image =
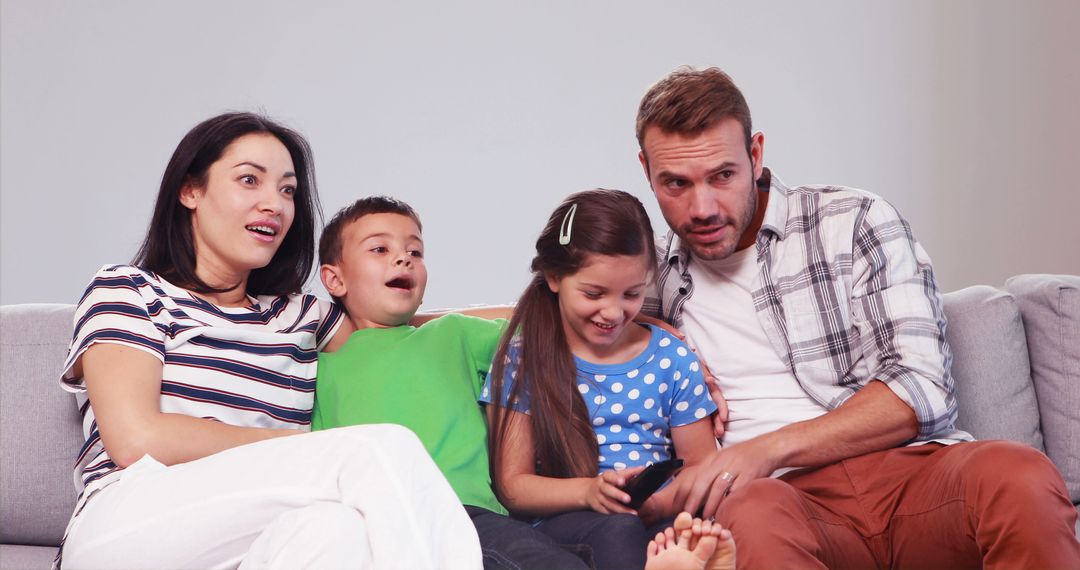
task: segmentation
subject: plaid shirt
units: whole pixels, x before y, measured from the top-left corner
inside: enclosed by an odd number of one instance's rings
[[[829,186],[788,188],[766,169],[759,184],[770,196],[756,243],[759,272],[754,281],[752,295],[758,319],[771,343],[808,395],[829,410],[835,409],[873,379],[881,380],[917,413],[918,434],[912,443],[970,441],[972,436],[953,427],[958,413],[950,370],[952,356],[944,335],[946,322],[929,257],[913,236],[908,224],[891,205],[876,195],[855,189]],[[648,296],[643,311],[681,328],[683,307],[695,290],[689,273],[690,253],[671,232],[657,243],[660,264],[655,287]]]

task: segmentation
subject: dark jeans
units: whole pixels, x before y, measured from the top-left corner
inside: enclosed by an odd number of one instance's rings
[[[567,569],[582,570],[590,568],[581,557],[563,548],[553,539],[524,522],[478,507],[466,505],[465,508],[475,527],[481,544],[484,570],[558,570]]]
[[[585,544],[591,549],[593,562],[597,570],[626,570],[643,569],[646,561],[646,545],[656,534],[672,524],[673,518],[664,519],[647,528],[638,516],[626,514],[603,514],[593,511],[574,511],[553,516],[542,521],[536,528],[560,544]]]

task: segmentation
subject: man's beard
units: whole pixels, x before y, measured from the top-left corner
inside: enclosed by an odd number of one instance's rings
[[[713,216],[704,220],[696,221],[682,226],[679,232],[695,257],[707,261],[714,261],[724,259],[734,253],[745,232],[750,225],[756,212],[758,199],[756,186],[752,183],[745,209],[741,218],[737,220],[728,216]],[[722,225],[732,226],[734,230],[730,243],[722,241],[703,247],[685,238],[695,229],[712,226],[720,226]]]

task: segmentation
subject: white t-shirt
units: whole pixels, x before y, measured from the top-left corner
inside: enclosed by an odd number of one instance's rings
[[[828,410],[813,400],[801,386],[778,351],[786,351],[785,347],[773,347],[759,322],[751,292],[758,269],[755,247],[749,247],[722,260],[708,261],[692,258],[689,268],[694,290],[683,309],[683,330],[717,379],[729,407],[729,419],[722,443],[726,446],[743,442],[792,423],[818,417]]]

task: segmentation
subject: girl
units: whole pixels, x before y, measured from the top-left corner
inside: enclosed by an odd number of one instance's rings
[[[674,512],[672,486],[658,492],[638,512],[626,505],[630,496],[622,489],[629,477],[648,465],[669,458],[674,452],[690,466],[710,457],[716,447],[707,416],[717,409],[709,398],[697,358],[683,342],[658,327],[634,323],[656,264],[651,226],[641,202],[623,191],[593,190],[571,195],[555,210],[536,243],[532,280],[522,297],[500,344],[481,399],[491,405],[491,452],[494,484],[502,502],[518,516],[539,517],[538,528],[562,543],[586,543],[592,548],[597,568],[641,568],[645,565],[647,540],[656,533],[647,531],[642,519],[666,526]]]
[[[205,120],[183,138],[167,166],[144,244],[132,265],[106,266],[96,274],[76,310],[74,336],[62,375],[63,386],[79,395],[87,438],[74,471],[80,496],[62,550],[64,568],[134,568],[481,567],[479,543],[460,502],[414,435],[398,426],[360,426],[308,434],[313,402],[317,350],[341,344],[351,331],[338,308],[299,291],[311,271],[318,205],[309,146],[300,135],[265,118],[247,113],[232,113]]]

